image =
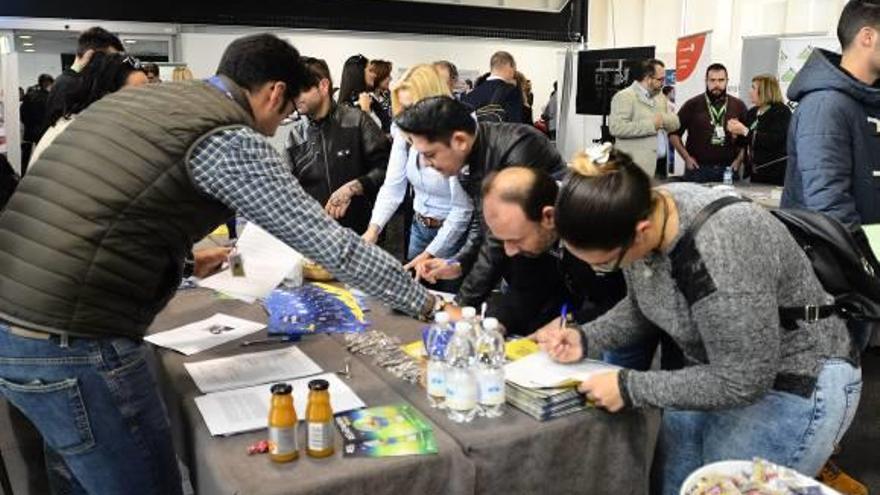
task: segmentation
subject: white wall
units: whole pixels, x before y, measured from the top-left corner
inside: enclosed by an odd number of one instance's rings
[[[61,73],[62,69],[60,53],[29,53],[19,52],[18,56],[19,80],[19,86],[26,89],[31,86],[37,84],[39,75],[45,73],[55,77]]]
[[[590,18],[589,47],[594,49],[649,45],[656,46],[657,56],[669,66],[674,66],[676,40],[679,36],[712,30],[712,59],[725,64],[729,69],[731,81],[738,82],[740,78],[742,39],[749,36],[819,33],[834,34],[839,15],[847,0],[590,0]]]
[[[390,60],[395,66],[394,75],[397,68],[444,59],[452,61],[461,70],[471,69],[487,72],[491,54],[498,50],[508,50],[515,58],[519,69],[532,81],[535,98],[534,115],[538,117],[552,90],[552,84],[556,79],[556,53],[566,45],[559,43],[472,38],[436,37],[432,36],[374,33],[341,33],[304,30],[298,31],[288,30],[275,33],[290,41],[302,54],[326,59],[335,83],[339,82],[343,63],[349,56],[360,53],[367,57]],[[199,33],[182,33],[179,38],[181,62],[187,63],[196,78],[203,78],[213,75],[224,50],[229,43],[241,35],[252,31],[231,32],[217,27],[217,32]]]

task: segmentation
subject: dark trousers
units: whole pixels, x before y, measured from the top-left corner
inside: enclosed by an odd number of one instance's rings
[[[701,183],[716,182],[723,182],[723,174],[728,165],[701,165],[696,169],[687,169],[683,177],[684,181]]]

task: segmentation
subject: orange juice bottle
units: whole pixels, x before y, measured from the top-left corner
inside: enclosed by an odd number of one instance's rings
[[[268,421],[269,429],[269,453],[271,461],[282,463],[298,459],[297,428],[297,417],[293,402],[291,385],[284,383],[278,383],[271,387],[272,398]]]
[[[334,452],[334,443],[333,416],[328,389],[330,384],[325,380],[317,379],[309,382],[309,396],[306,414],[307,432],[307,447],[306,452],[310,457],[321,458],[331,456]]]

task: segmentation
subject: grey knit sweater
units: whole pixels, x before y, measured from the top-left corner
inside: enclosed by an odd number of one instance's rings
[[[620,381],[625,400],[634,406],[700,410],[727,409],[754,403],[772,389],[807,395],[811,393],[823,361],[832,357],[850,358],[850,338],[844,321],[835,316],[810,324],[801,323],[797,330],[787,331],[780,326],[777,307],[827,304],[834,301],[821,287],[804,252],[789,235],[785,227],[760,206],[748,203],[733,204],[715,213],[698,232],[694,242],[703,265],[686,283],[690,303],[672,277],[670,253],[674,252],[682,233],[690,226],[700,209],[724,194],[695,184],[670,184],[662,188],[673,196],[680,218],[679,234],[668,252],[652,254],[624,270],[628,286],[628,296],[602,317],[583,326],[588,345],[605,350],[636,344],[651,331],[650,321],[669,334],[682,349],[686,359],[685,368],[677,371],[625,371]]]

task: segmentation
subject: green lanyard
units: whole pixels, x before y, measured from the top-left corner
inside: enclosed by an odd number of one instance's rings
[[[727,106],[727,102],[719,109],[715,109],[712,105],[707,95],[706,97],[706,101],[710,117],[711,123],[714,127],[723,126],[724,118],[726,114]]]

